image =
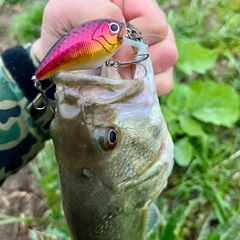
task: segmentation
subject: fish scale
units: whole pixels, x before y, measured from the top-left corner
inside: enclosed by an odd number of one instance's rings
[[[91,69],[95,69],[99,67],[113,55],[119,48],[122,44],[125,31],[126,27],[124,23],[111,19],[98,19],[81,24],[68,33],[59,40],[46,55],[43,60],[40,64],[35,73],[35,75],[38,80],[42,80],[47,78],[62,70],[74,70]],[[111,28],[112,24],[116,24],[118,31],[114,32]]]

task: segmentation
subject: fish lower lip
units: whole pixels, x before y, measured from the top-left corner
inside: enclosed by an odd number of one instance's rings
[[[57,84],[65,84],[66,86],[70,86],[74,84],[75,87],[85,85],[94,85],[105,84],[116,85],[120,85],[124,83],[131,83],[135,80],[133,79],[126,80],[124,79],[105,76],[104,74],[101,74],[101,76],[96,75],[92,75],[88,73],[76,72],[65,72],[63,71],[55,75],[54,82]]]

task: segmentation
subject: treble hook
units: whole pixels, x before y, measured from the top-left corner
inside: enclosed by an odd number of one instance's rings
[[[110,61],[106,61],[105,63],[107,67],[112,67],[117,68],[124,65],[137,64],[138,64],[145,60],[149,57],[149,54],[138,54],[138,56],[137,54],[135,60],[131,61],[122,61],[118,60]],[[136,59],[138,57],[141,56],[141,58],[140,59]]]
[[[50,108],[53,113],[55,113],[54,107],[52,105],[56,104],[54,103],[56,102],[52,102],[47,96],[41,85],[40,81],[35,77],[37,76],[33,76],[32,79],[34,83],[34,87],[39,91],[43,98],[45,102],[45,106],[41,107],[41,108],[34,106],[35,109],[40,110],[44,109],[45,108],[49,105]],[[48,88],[52,87],[53,83],[48,87]]]

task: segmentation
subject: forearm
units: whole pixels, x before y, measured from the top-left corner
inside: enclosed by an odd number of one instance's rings
[[[31,101],[37,96],[38,92],[34,87],[31,77],[33,75],[38,64],[30,47],[25,49],[21,47],[16,47],[6,50],[0,59],[0,138],[0,184],[10,175],[16,172],[30,161],[43,147],[45,140],[49,138],[49,133],[43,131],[40,126],[36,124],[33,118],[28,111],[28,107]]]

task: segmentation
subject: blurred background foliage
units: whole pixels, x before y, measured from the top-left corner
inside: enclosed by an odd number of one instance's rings
[[[158,0],[159,5],[163,8],[167,15],[168,21],[174,31],[179,52],[179,58],[174,71],[174,86],[172,92],[159,99],[162,110],[175,144],[175,165],[167,187],[161,195],[157,198],[156,202],[161,214],[161,220],[159,226],[150,237],[151,240],[207,240],[240,239],[240,171],[239,107],[240,79],[240,5],[238,1],[232,0],[191,0],[172,1]],[[56,236],[60,239],[70,239],[60,202],[60,194],[57,171],[53,147],[50,141],[44,150],[38,155],[41,166],[41,175],[38,167],[32,163],[32,167],[45,194],[45,202],[49,205],[49,210],[40,222],[49,222],[48,228],[41,233]],[[9,33],[17,43],[31,42],[39,36],[43,10],[47,0],[32,1],[28,0],[0,0],[0,4],[21,4],[24,11],[14,17]],[[2,216],[3,221],[17,221],[7,216]],[[37,239],[37,234],[33,234],[33,239]]]

